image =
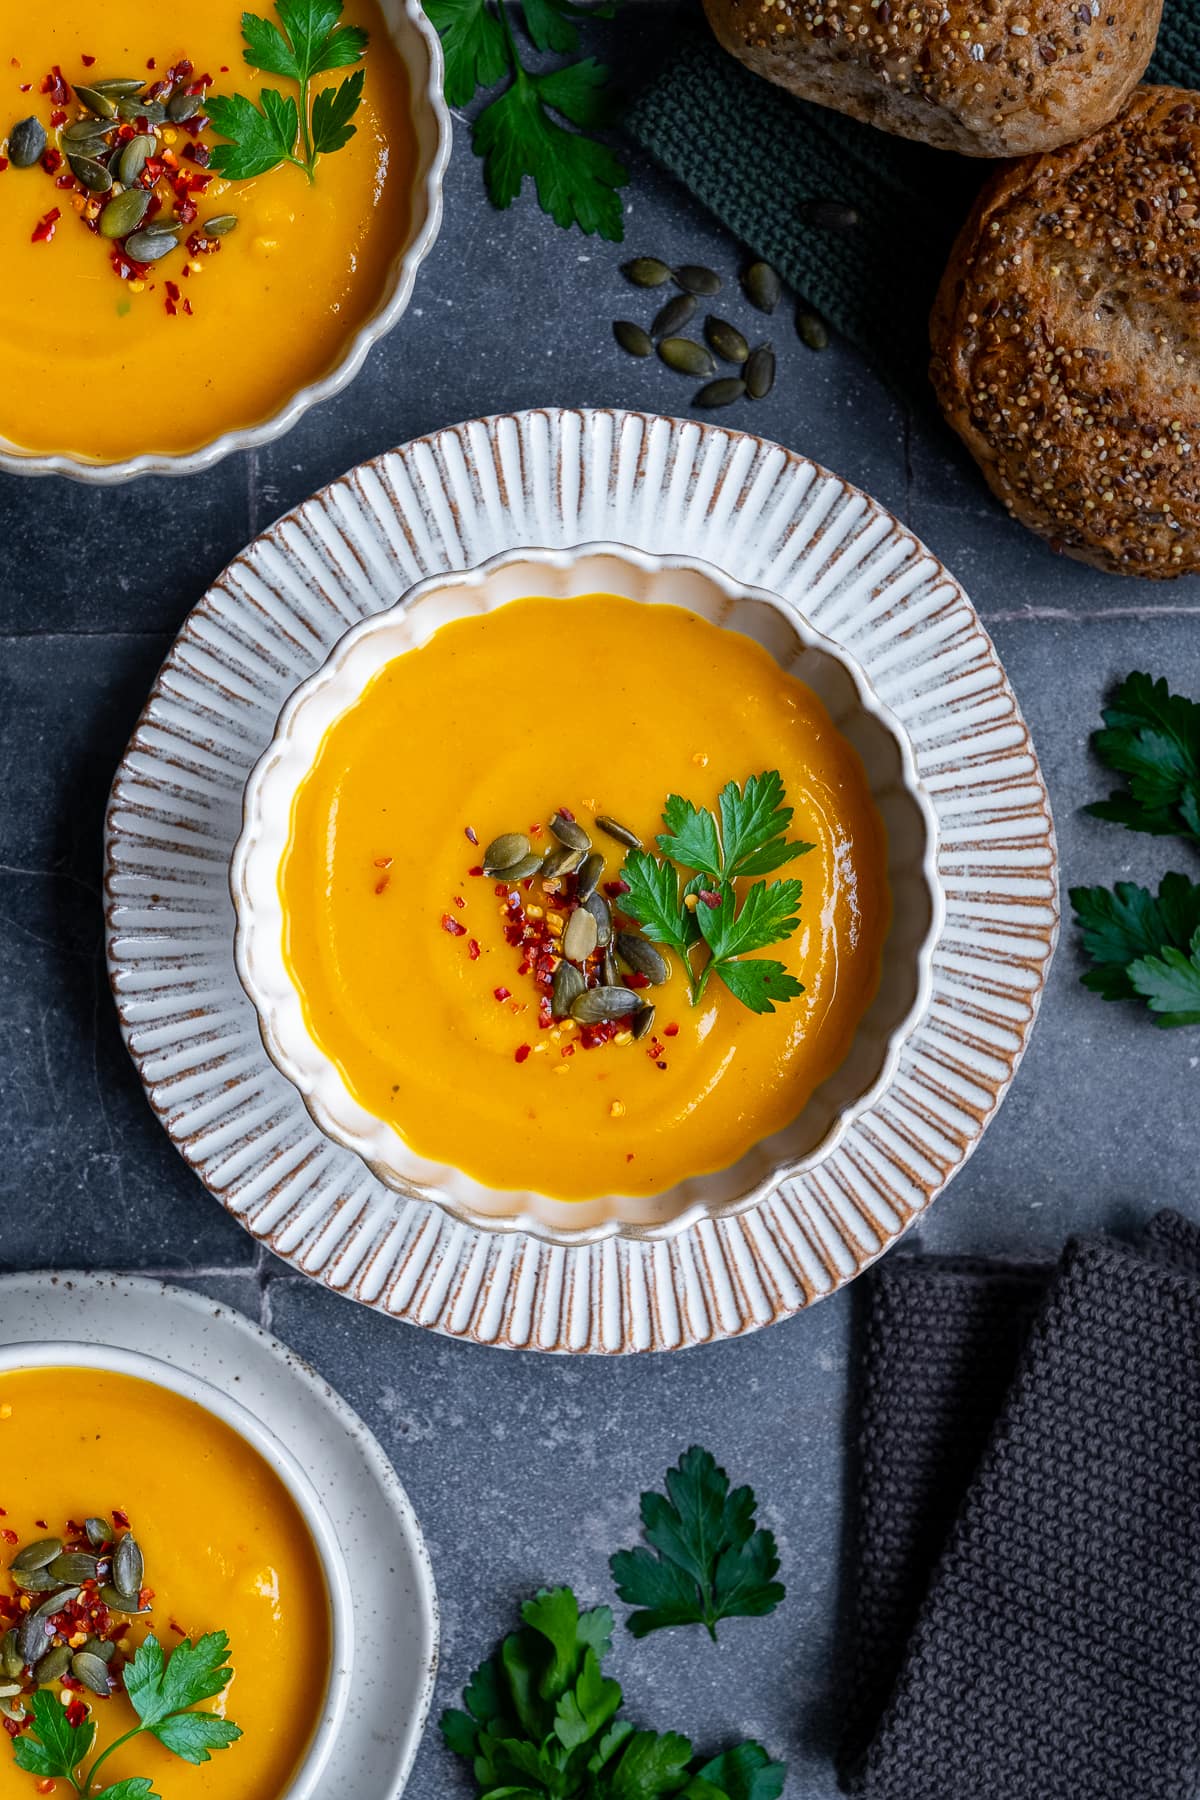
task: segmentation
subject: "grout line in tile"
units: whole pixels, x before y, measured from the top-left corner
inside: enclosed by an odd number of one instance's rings
[[[1163,617],[1200,619],[1200,604],[1171,606],[1119,606],[1097,609],[1038,607],[990,610],[976,606],[978,614],[983,624],[1027,622],[1085,623],[1118,619],[1129,620],[1146,620]]]

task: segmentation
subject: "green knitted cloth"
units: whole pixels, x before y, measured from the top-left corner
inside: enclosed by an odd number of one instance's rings
[[[751,73],[720,48],[703,22],[682,25],[668,64],[636,100],[626,119],[632,135],[684,183],[751,251],[769,260],[804,299],[902,388],[924,390],[928,354],[927,323],[930,306],[954,236],[991,164],[929,149],[796,98]],[[1188,87],[1200,86],[1200,0],[1169,0],[1148,79]],[[804,201],[831,199],[852,205],[860,218],[850,232],[819,228],[804,218]]]

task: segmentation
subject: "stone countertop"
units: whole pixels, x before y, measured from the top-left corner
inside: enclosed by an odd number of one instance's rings
[[[0,1174],[0,1267],[109,1266],[186,1280],[233,1301],[303,1353],[357,1407],[394,1459],[428,1535],[444,1612],[439,1709],[513,1620],[516,1603],[544,1581],[570,1581],[588,1602],[612,1598],[606,1556],[636,1539],[637,1495],[697,1440],[757,1490],[781,1549],[789,1599],[770,1620],[733,1622],[716,1648],[696,1632],[662,1634],[639,1645],[620,1630],[612,1666],[640,1723],[689,1731],[703,1748],[751,1734],[789,1760],[791,1800],[833,1800],[829,1747],[836,1728],[854,1291],[786,1324],[735,1343],[657,1359],[573,1361],[481,1350],[397,1326],[299,1278],[256,1248],[200,1187],[154,1121],[119,1039],[103,965],[99,848],[107,786],[155,671],[188,609],[229,558],[276,516],[359,459],[461,417],[560,403],[683,411],[691,389],[659,365],[620,354],[609,321],[630,311],[617,248],[557,231],[526,197],[506,216],[490,209],[461,123],[446,190],[447,219],[404,322],[342,397],[311,414],[283,441],[183,483],[143,482],[113,492],[0,476],[0,1111],[7,1139]],[[1178,689],[1200,695],[1200,584],[1120,581],[1057,558],[998,511],[963,452],[923,405],[897,400],[845,346],[810,354],[782,310],[773,326],[780,376],[768,400],[720,416],[815,457],[891,507],[964,582],[1000,650],[1035,738],[1054,802],[1065,886],[1196,868],[1185,845],[1137,837],[1082,816],[1081,806],[1107,789],[1085,746],[1106,689],[1134,666],[1169,675]],[[1033,1041],[1008,1099],[971,1162],[908,1243],[934,1250],[1046,1255],[1071,1232],[1126,1226],[1167,1202],[1200,1217],[1196,1178],[1200,1032],[1159,1033],[1136,1008],[1107,1007],[1078,987],[1080,963],[1068,922]],[[733,279],[741,250],[687,195],[636,153],[627,201],[629,251],[710,263]],[[412,1800],[445,1800],[470,1788],[431,1729],[408,1791]],[[646,0],[624,27],[623,52],[636,62],[669,30],[671,11]]]

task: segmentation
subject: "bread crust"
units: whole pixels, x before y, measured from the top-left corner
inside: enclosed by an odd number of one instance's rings
[[[1081,137],[1115,116],[1144,72],[1155,43],[1163,0],[827,0],[704,0],[705,10],[720,42],[751,69],[796,94],[905,137],[970,156],[1000,158],[1052,149]]]
[[[942,409],[1013,516],[1070,556],[1113,572],[1165,578],[1200,570],[1200,95],[1182,88],[1139,88],[1123,115],[1084,142],[1009,166],[988,182],[951,253],[931,317],[931,375]]]

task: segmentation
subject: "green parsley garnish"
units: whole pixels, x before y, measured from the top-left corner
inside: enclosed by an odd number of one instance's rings
[[[1085,949],[1094,966],[1082,978],[1082,984],[1108,1001],[1144,999],[1161,1028],[1200,1024],[1200,886],[1179,873],[1164,876],[1157,897],[1139,885],[1121,882],[1111,890],[1102,886],[1072,888],[1070,894]]]
[[[786,1588],[776,1578],[780,1562],[772,1533],[756,1526],[756,1497],[748,1486],[731,1491],[728,1477],[708,1451],[694,1445],[666,1476],[666,1495],[651,1491],[641,1495],[641,1515],[648,1548],[619,1551],[609,1561],[620,1599],[638,1608],[627,1620],[628,1629],[639,1639],[656,1630],[695,1623],[704,1625],[715,1642],[717,1622],[735,1616],[757,1617],[771,1613],[784,1597]]]
[[[526,175],[533,178],[540,207],[562,227],[575,226],[613,241],[623,239],[623,207],[618,190],[628,182],[628,171],[608,147],[590,135],[613,120],[607,68],[590,57],[541,72],[525,68],[506,5],[487,0],[427,0],[426,11],[442,38],[446,66],[444,95],[451,106],[466,106],[479,88],[491,88],[507,77],[511,83],[476,117],[472,133],[473,148],[483,160],[485,181],[493,205],[505,210],[521,192]],[[612,17],[613,4],[584,8],[568,0],[521,0],[525,29],[537,50],[569,53],[579,49],[577,18],[584,16]]]
[[[476,1671],[464,1693],[465,1710],[446,1710],[440,1723],[448,1746],[471,1762],[481,1795],[496,1800],[655,1800],[656,1796],[677,1795],[687,1800],[779,1800],[787,1766],[772,1761],[761,1744],[745,1742],[703,1763],[684,1735],[640,1730],[617,1716],[623,1697],[620,1684],[602,1673],[602,1662],[611,1650],[612,1614],[607,1606],[581,1612],[572,1589],[542,1590],[521,1608],[524,1627],[505,1638],[494,1656]]]
[[[95,1777],[115,1751],[142,1733],[149,1733],[174,1754],[192,1765],[209,1761],[211,1751],[230,1747],[242,1734],[238,1726],[211,1713],[188,1710],[222,1692],[232,1677],[227,1634],[222,1632],[203,1635],[194,1643],[185,1639],[167,1656],[153,1634],[144,1639],[124,1673],[124,1690],[140,1722],[101,1752],[85,1775],[80,1771],[93,1746],[96,1728],[90,1713],[80,1725],[69,1724],[63,1704],[45,1687],[31,1696],[32,1728],[12,1740],[19,1768],[38,1777],[67,1780],[75,1794],[94,1800],[160,1800],[147,1778],[130,1778],[101,1789]]]
[[[1118,792],[1086,809],[1095,816],[1155,835],[1180,835],[1200,842],[1200,703],[1171,693],[1165,680],[1154,681],[1148,674],[1137,672],[1130,674],[1118,690],[1112,706],[1103,710],[1106,729],[1093,734],[1093,746],[1103,763],[1127,777],[1127,792]]]
[[[341,149],[356,133],[352,120],[362,100],[364,74],[360,68],[339,85],[310,92],[314,76],[356,64],[368,50],[368,33],[360,28],[340,25],[343,0],[276,0],[275,9],[283,27],[246,11],[242,16],[245,60],[253,69],[287,78],[299,87],[299,100],[274,88],[261,89],[258,104],[244,95],[210,96],[205,105],[214,127],[228,142],[213,147],[210,166],[229,180],[257,178],[287,161],[304,170],[313,182],[318,157]]]
[[[778,770],[749,777],[741,789],[732,781],[720,792],[717,815],[674,794],[668,798],[662,817],[667,830],[656,839],[662,857],[647,851],[630,851],[620,873],[630,892],[621,899],[621,909],[637,919],[646,936],[673,949],[687,969],[693,1006],[701,1000],[711,977],[716,974],[737,999],[755,1013],[769,1013],[805,991],[780,962],[747,955],[791,936],[799,926],[800,880],[753,881],[739,900],[735,882],[769,873],[811,851],[812,844],[786,839],[794,811],[784,804],[784,787]],[[697,970],[692,958],[697,949],[708,954]],[[684,882],[676,865],[695,874]]]

